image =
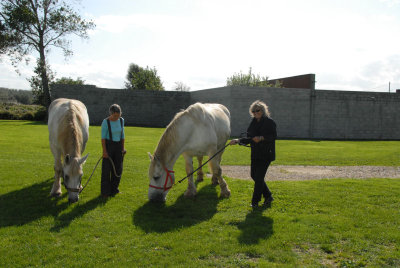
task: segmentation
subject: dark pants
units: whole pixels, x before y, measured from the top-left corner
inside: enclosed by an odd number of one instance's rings
[[[253,160],[252,158],[251,163],[251,176],[255,183],[254,188],[252,200],[252,204],[256,204],[260,201],[262,196],[266,199],[266,200],[272,196],[272,194],[265,182],[264,179],[269,166],[271,162],[270,161],[262,160]]]
[[[120,192],[118,188],[120,183],[121,177],[117,177],[114,173],[113,167],[110,160],[111,159],[103,158],[102,163],[101,187],[101,195],[114,195]],[[106,146],[108,155],[112,160],[114,162],[115,168],[117,175],[122,175],[123,163],[122,144],[121,142],[117,142],[106,140]]]

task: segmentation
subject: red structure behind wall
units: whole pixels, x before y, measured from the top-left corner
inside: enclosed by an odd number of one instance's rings
[[[284,88],[296,88],[311,89],[315,90],[315,74],[307,74],[303,75],[295,76],[282,78],[267,80],[273,84],[274,84],[279,81]]]

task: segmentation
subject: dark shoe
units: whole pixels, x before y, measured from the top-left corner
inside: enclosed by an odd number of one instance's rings
[[[258,208],[259,207],[258,204],[254,203],[250,204],[250,207],[254,208]]]
[[[113,197],[118,194],[121,193],[117,188],[117,191],[111,194],[112,198]]]
[[[270,197],[265,200],[263,204],[264,207],[270,207],[272,202],[274,199],[271,195]]]
[[[105,194],[104,194],[100,195],[105,199],[106,199],[110,196]]]

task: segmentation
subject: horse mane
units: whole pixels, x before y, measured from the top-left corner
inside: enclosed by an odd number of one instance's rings
[[[172,120],[167,126],[165,131],[161,137],[155,151],[154,156],[162,163],[166,163],[167,157],[167,152],[171,151],[167,149],[171,147],[171,146],[175,146],[178,137],[178,133],[177,129],[179,125],[183,118],[190,116],[193,120],[197,121],[203,119],[206,115],[203,104],[199,103],[196,103],[189,106],[186,110],[182,110],[176,114]]]
[[[67,111],[64,116],[63,116],[59,125],[59,142],[60,140],[65,154],[69,153],[72,156],[80,157],[83,139],[82,136],[83,135],[81,127],[79,126],[83,124],[83,119],[81,115],[77,106],[72,102],[67,103],[69,106]]]

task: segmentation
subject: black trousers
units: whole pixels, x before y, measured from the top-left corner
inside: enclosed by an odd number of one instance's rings
[[[113,168],[110,159],[104,158],[102,160],[101,189],[101,195],[116,195],[119,191],[118,187],[120,183],[121,177],[115,176]],[[106,140],[106,147],[109,158],[111,158],[114,163],[117,175],[122,175],[123,165],[122,142],[117,142]]]
[[[265,160],[253,160],[252,158],[251,163],[251,176],[255,183],[254,185],[254,189],[252,199],[252,204],[256,204],[260,201],[262,196],[266,199],[267,199],[272,196],[272,194],[265,182],[265,176],[271,161]]]

